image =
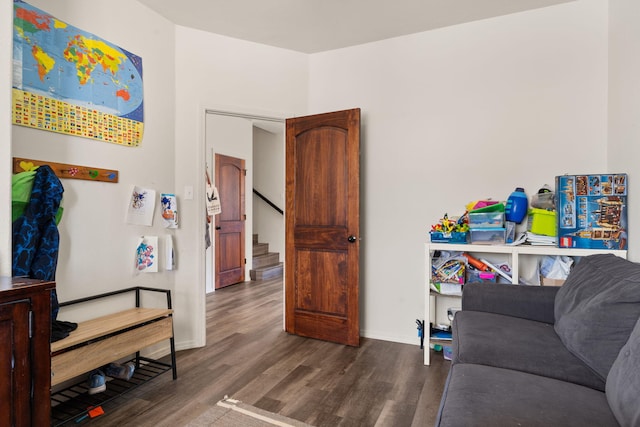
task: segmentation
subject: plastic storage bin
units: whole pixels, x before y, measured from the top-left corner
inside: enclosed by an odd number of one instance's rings
[[[548,236],[557,236],[557,229],[556,212],[542,209],[533,208],[529,210],[528,227],[528,231],[536,234]]]
[[[505,242],[506,228],[481,228],[479,229],[470,229],[470,240],[472,244],[504,244]]]
[[[474,229],[483,228],[499,228],[504,226],[504,222],[505,216],[504,212],[482,212],[478,213],[470,212],[468,215],[469,227]]]
[[[467,269],[466,274],[467,274],[465,283],[496,283],[496,273],[469,269]]]
[[[445,360],[447,360],[451,361],[453,357],[453,350],[452,346],[445,345],[444,347],[443,345],[443,356]]]
[[[447,243],[466,244],[467,242],[468,232],[453,232],[449,233],[430,231],[430,241],[436,243]]]

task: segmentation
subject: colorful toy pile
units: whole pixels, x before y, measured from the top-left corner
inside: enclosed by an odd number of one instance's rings
[[[460,243],[466,243],[469,226],[465,219],[464,215],[458,219],[449,219],[447,214],[445,213],[443,218],[436,224],[431,226],[430,239],[433,242]]]

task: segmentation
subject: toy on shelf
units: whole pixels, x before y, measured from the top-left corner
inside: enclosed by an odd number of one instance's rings
[[[505,203],[501,202],[486,200],[488,201],[481,201],[473,202],[467,205],[467,213],[481,213],[496,212],[500,212],[505,213]]]
[[[443,218],[436,224],[431,226],[430,237],[431,242],[456,243],[466,243],[469,228],[468,224],[464,221],[465,217],[463,214],[458,220],[450,219],[446,213],[445,213]]]
[[[432,264],[432,281],[438,283],[443,283],[464,284],[465,280],[465,276],[466,266],[465,262],[457,257],[450,258],[440,258]]]

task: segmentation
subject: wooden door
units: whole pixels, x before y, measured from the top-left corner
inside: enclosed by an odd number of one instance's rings
[[[245,222],[246,218],[245,209],[245,160],[227,156],[215,153],[215,184],[218,189],[221,209],[221,213],[215,216],[215,289],[217,289],[245,281]]]
[[[285,271],[285,329],[290,333],[355,346],[359,346],[359,163],[360,109],[348,110],[286,120],[286,242]]]
[[[31,367],[29,327],[29,314],[30,304],[28,300],[23,300],[15,303],[0,304],[0,374],[3,379],[0,383],[0,426],[31,426],[31,377],[30,373]]]

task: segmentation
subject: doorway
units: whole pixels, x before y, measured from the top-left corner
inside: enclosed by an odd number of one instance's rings
[[[245,226],[245,250],[247,261],[245,268],[245,281],[250,277],[249,271],[252,267],[252,255],[253,235],[257,233],[261,239],[269,242],[271,248],[284,255],[284,218],[252,193],[254,188],[267,197],[277,205],[283,207],[284,201],[284,119],[273,116],[262,116],[208,109],[205,113],[205,148],[206,170],[211,179],[215,181],[215,153],[245,159],[246,174],[245,179],[246,217]],[[209,230],[212,246],[206,250],[205,259],[206,267],[205,286],[206,293],[214,292],[216,271],[214,238],[215,238],[215,218],[210,219]],[[223,213],[225,207],[221,205]]]

